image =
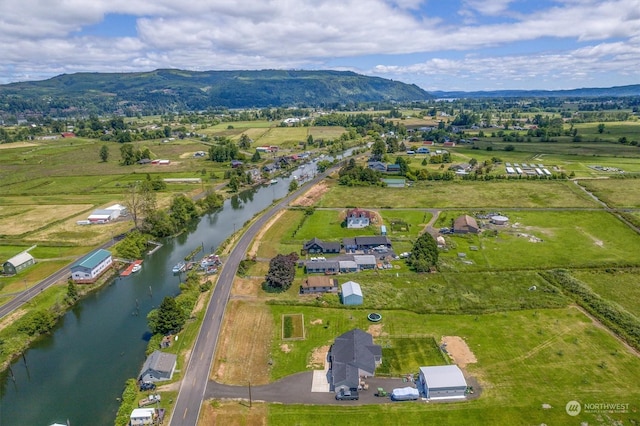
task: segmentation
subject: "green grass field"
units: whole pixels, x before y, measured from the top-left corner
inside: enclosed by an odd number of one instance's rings
[[[591,192],[601,200],[611,207],[618,208],[640,208],[640,179],[619,179],[605,180],[601,179],[595,180],[596,179],[586,180],[579,180],[580,185],[584,187]]]
[[[604,271],[600,270],[593,271],[577,270],[571,273],[574,277],[583,282],[595,292],[605,299],[610,300],[618,304],[632,314],[638,316],[640,312],[640,287],[638,280],[640,269],[609,269]]]

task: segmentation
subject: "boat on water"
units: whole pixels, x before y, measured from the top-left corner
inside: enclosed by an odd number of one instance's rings
[[[184,271],[186,267],[186,264],[183,262],[179,262],[179,263],[173,266],[172,271],[174,273],[178,273]]]
[[[142,265],[140,264],[135,264],[132,268],[131,272],[134,273],[140,271],[142,269]]]
[[[218,255],[214,254],[210,254],[212,255],[205,256],[200,262],[200,266],[203,270],[209,266],[218,266],[222,263]]]
[[[276,179],[272,179],[270,182],[270,184],[277,184],[278,182],[278,180]]]

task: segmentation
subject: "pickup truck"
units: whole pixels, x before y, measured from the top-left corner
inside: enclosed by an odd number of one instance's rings
[[[359,399],[359,395],[357,391],[355,390],[344,390],[344,389],[335,394],[335,399],[338,400],[357,400]]]

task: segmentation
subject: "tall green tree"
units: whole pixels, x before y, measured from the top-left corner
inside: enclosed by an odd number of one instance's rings
[[[108,161],[109,153],[109,149],[107,145],[103,145],[100,150],[99,155],[102,162],[106,162]]]
[[[128,143],[124,143],[120,146],[120,150],[122,162],[123,165],[131,165],[135,164],[136,160],[136,156],[132,144]]]
[[[289,289],[295,277],[295,265],[298,259],[298,255],[294,252],[287,255],[279,254],[272,258],[269,265],[269,270],[265,278],[266,286],[271,289],[277,291],[285,291]]]
[[[438,250],[437,243],[433,236],[427,232],[420,235],[414,244],[412,251],[407,263],[417,272],[427,272],[437,266],[438,258],[439,254]]]
[[[371,149],[371,157],[377,161],[381,161],[383,157],[386,152],[387,148],[385,143],[382,139],[378,137],[375,141]]]
[[[178,305],[173,297],[166,296],[163,300],[159,308],[150,312],[147,317],[149,327],[153,334],[160,334],[164,335],[179,331],[183,326],[186,320],[186,315]]]

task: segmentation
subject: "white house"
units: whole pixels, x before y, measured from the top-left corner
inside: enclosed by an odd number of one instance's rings
[[[130,422],[131,426],[146,425],[152,425],[156,417],[156,408],[137,408],[132,411],[130,415]]]
[[[113,259],[111,254],[109,251],[102,249],[98,249],[87,255],[71,266],[72,278],[74,282],[81,283],[93,283],[106,271],[113,265]]]

